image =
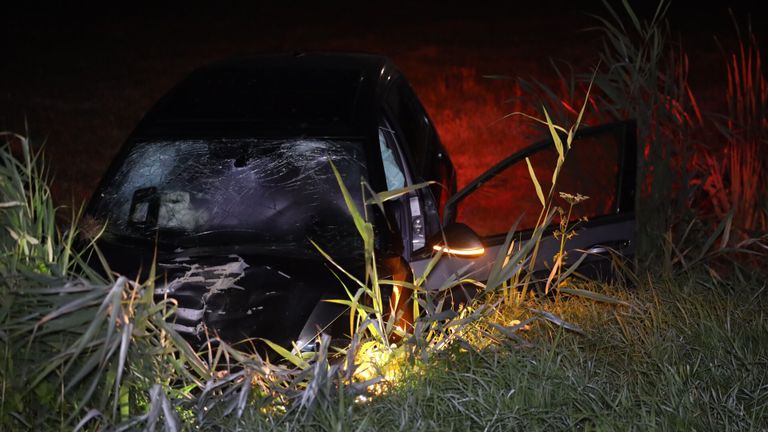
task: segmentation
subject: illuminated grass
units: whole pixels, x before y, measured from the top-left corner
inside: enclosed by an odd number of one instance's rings
[[[741,286],[739,295],[721,292],[724,287],[707,286],[708,275],[699,277],[681,278],[641,288],[631,293],[604,286],[605,292],[628,299],[633,308],[614,307],[577,299],[547,304],[550,310],[582,325],[586,335],[579,336],[550,325],[535,325],[524,337],[531,345],[509,345],[473,353],[455,348],[404,380],[386,395],[361,404],[339,397],[331,412],[318,412],[309,420],[264,417],[249,411],[237,425],[247,430],[426,430],[431,431],[504,430],[761,430],[768,427],[768,319],[765,313],[768,295],[757,283],[746,294]]]

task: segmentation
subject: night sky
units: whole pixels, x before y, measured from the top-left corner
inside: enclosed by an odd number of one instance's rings
[[[391,57],[411,81],[431,114],[459,170],[460,183],[466,180],[467,155],[487,146],[488,160],[499,159],[508,147],[494,147],[480,138],[468,144],[474,135],[501,136],[503,126],[489,126],[498,117],[511,109],[503,102],[514,95],[510,83],[485,81],[481,75],[498,74],[536,78],[546,82],[554,80],[549,58],[568,60],[581,73],[594,66],[600,41],[598,33],[581,31],[597,23],[584,12],[605,13],[600,1],[488,2],[346,2],[299,1],[278,6],[264,2],[204,7],[186,2],[160,6],[128,2],[119,7],[28,4],[4,7],[0,44],[0,129],[27,132],[37,143],[46,142],[46,154],[55,176],[54,191],[59,202],[86,200],[122,142],[153,102],[195,67],[223,58],[251,53],[309,50],[347,50],[379,53]],[[727,42],[735,34],[726,8],[732,7],[744,24],[750,11],[759,37],[765,42],[765,20],[748,1],[717,4],[673,2],[670,15],[673,27],[691,57],[691,83],[703,95],[724,78],[723,58],[714,41],[714,35]],[[649,2],[637,2],[640,16],[648,16],[653,10]],[[490,108],[480,113],[470,104],[484,103]]]

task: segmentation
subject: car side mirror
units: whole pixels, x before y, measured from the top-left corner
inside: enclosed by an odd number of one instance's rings
[[[468,258],[482,256],[485,252],[484,246],[481,241],[480,237],[467,225],[460,223],[451,223],[444,228],[442,232],[432,237],[428,243],[433,250],[442,252],[451,255]]]

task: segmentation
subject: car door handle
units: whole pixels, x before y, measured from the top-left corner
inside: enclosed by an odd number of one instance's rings
[[[601,246],[594,246],[589,249],[585,251],[583,251],[587,254],[607,254],[608,252],[608,248]]]
[[[628,247],[630,243],[628,240],[618,241],[612,242],[605,244],[594,245],[587,249],[582,252],[593,255],[597,254],[601,254],[603,255],[607,254],[611,251],[620,251]]]

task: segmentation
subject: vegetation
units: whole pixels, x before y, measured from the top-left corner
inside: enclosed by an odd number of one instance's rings
[[[90,245],[76,251],[77,213],[67,230],[59,230],[41,158],[22,136],[5,134],[6,145],[0,149],[0,277],[0,364],[0,430],[100,429],[389,430],[537,430],[546,429],[623,430],[761,430],[768,427],[768,332],[766,283],[756,264],[765,259],[766,184],[748,185],[745,179],[764,170],[766,137],[764,81],[755,42],[749,38],[729,63],[728,112],[724,121],[704,117],[685,79],[684,55],[667,44],[662,7],[648,24],[626,9],[628,21],[600,19],[608,40],[595,81],[594,96],[588,89],[583,107],[605,107],[614,116],[634,115],[640,123],[643,165],[638,179],[647,200],[665,211],[640,215],[651,264],[636,270],[616,259],[617,280],[607,284],[580,280],[563,259],[569,220],[560,225],[562,245],[545,285],[551,296],[536,298],[525,289],[532,278],[527,265],[554,213],[555,184],[546,192],[529,170],[543,208],[532,241],[519,245],[512,230],[487,282],[448,280],[438,292],[425,292],[422,279],[395,282],[378,280],[371,225],[357,209],[340,181],[356,226],[366,245],[366,277],[358,280],[337,266],[340,283],[345,284],[354,338],[345,351],[332,352],[327,338],[319,338],[317,351],[303,355],[274,346],[286,360],[277,364],[222,344],[198,354],[165,322],[175,307],[171,301],[154,302],[154,281],[105,280],[83,262],[82,254],[99,252]],[[555,108],[561,97],[541,87],[551,99],[543,121],[557,144],[560,166],[583,118],[596,118],[596,113]],[[412,329],[403,328],[380,294],[386,285],[412,290],[415,321]],[[700,125],[716,125],[728,144],[721,149],[689,147]],[[483,293],[459,309],[448,308],[445,296],[459,283],[478,285]],[[570,128],[559,128],[549,115],[558,119],[577,118]],[[371,196],[370,204],[379,205],[392,195]],[[718,151],[731,156],[721,166]]]
[[[583,335],[576,335],[552,324],[541,324],[521,333],[522,340],[483,350],[464,350],[456,346],[440,355],[428,367],[416,370],[406,367],[402,373],[407,377],[389,393],[362,403],[340,396],[335,403],[306,421],[278,416],[270,418],[249,410],[242,419],[228,424],[248,430],[415,430],[434,431],[499,430],[760,430],[768,424],[768,388],[765,384],[766,341],[765,291],[746,291],[735,285],[714,285],[706,273],[643,284],[633,292],[617,286],[586,287],[631,303],[631,307],[609,306],[581,298],[561,298],[557,304],[540,305],[581,327]],[[521,311],[506,311],[523,319],[526,315]]]

